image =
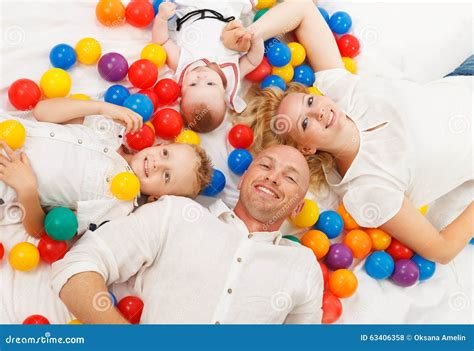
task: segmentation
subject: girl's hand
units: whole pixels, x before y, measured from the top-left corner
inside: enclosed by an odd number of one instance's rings
[[[175,15],[176,11],[176,4],[172,2],[162,2],[159,7],[157,17],[161,19],[162,20],[166,21]]]
[[[236,51],[243,52],[248,52],[251,46],[252,33],[245,28],[240,21],[234,20],[225,26],[221,34],[221,38],[222,42],[226,48]]]
[[[136,133],[143,125],[143,118],[138,114],[128,108],[108,103],[103,103],[100,108],[100,114],[104,115],[104,117],[112,119],[125,126],[126,126],[126,132]]]
[[[0,141],[0,149],[2,148],[6,151],[7,157],[0,153],[0,180],[15,190],[18,196],[22,193],[26,194],[37,190],[37,181],[36,176],[25,153],[21,153],[19,157],[12,150],[4,141]]]

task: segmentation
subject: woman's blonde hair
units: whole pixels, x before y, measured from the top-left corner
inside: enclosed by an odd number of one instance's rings
[[[308,93],[307,88],[299,83],[290,83],[286,91],[275,88],[267,88],[262,90],[257,86],[251,87],[246,95],[247,107],[243,113],[235,116],[236,122],[248,125],[254,131],[254,140],[252,150],[256,154],[265,148],[274,145],[289,145],[298,148],[297,143],[290,138],[287,133],[282,131],[282,126],[278,126],[279,123],[285,123],[283,119],[279,121],[278,109],[281,102],[286,96],[292,93]],[[326,169],[330,169],[334,164],[334,158],[328,152],[317,151],[316,154],[305,156],[310,169],[310,188],[314,191],[320,190],[327,187],[327,183],[325,177],[323,169],[323,164]],[[286,120],[286,124],[290,121]]]

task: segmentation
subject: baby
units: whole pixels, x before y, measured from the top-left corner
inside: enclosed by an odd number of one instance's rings
[[[127,131],[137,131],[142,125],[141,117],[127,108],[97,101],[85,101],[62,98],[41,101],[34,110],[34,115],[40,122],[24,120],[19,121],[26,127],[27,139],[20,154],[14,152],[3,142],[0,149],[0,226],[12,224],[8,214],[8,207],[14,204],[21,205],[24,217],[22,220],[26,230],[31,236],[40,237],[43,232],[44,213],[43,207],[66,207],[76,211],[79,224],[79,234],[89,229],[93,230],[104,222],[131,213],[137,203],[136,199],[129,201],[118,200],[110,193],[110,183],[115,175],[122,172],[132,172],[139,178],[141,195],[148,196],[147,201],[153,201],[164,195],[174,195],[194,198],[210,181],[212,166],[204,151],[198,146],[187,144],[171,144],[149,147],[133,155],[122,144],[126,130],[119,122],[127,125]],[[57,123],[84,123],[62,125]],[[5,117],[0,117],[0,122],[4,121]],[[2,156],[2,146],[5,151]]]
[[[154,42],[163,46],[167,53],[167,64],[175,72],[176,80],[180,83],[182,93],[180,106],[182,114],[189,128],[204,133],[214,130],[222,123],[228,107],[240,113],[246,108],[245,102],[238,96],[240,81],[245,75],[253,70],[263,60],[264,48],[262,39],[248,32],[243,35],[245,41],[250,42],[250,48],[246,55],[227,49],[222,43],[220,37],[223,28],[241,14],[252,10],[251,0],[218,1],[214,0],[177,0],[173,2],[164,2],[160,4],[158,13],[155,19],[152,33]],[[168,25],[168,20],[176,14],[178,15],[177,24],[177,44],[169,38]]]

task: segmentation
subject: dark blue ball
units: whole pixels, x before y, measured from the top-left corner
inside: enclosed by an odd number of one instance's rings
[[[312,86],[315,80],[315,74],[311,67],[307,65],[301,65],[296,67],[295,66],[293,81],[296,82],[303,84],[308,87]]]
[[[271,65],[275,67],[282,67],[286,65],[290,62],[291,58],[291,51],[287,44],[279,42],[269,47],[267,53],[267,57]]]
[[[338,11],[333,14],[330,18],[328,23],[331,30],[338,35],[345,34],[349,31],[352,25],[352,20],[349,14],[343,11]]]
[[[213,173],[212,175],[210,184],[202,191],[202,194],[206,196],[214,196],[221,192],[224,188],[226,184],[226,180],[225,176],[221,171],[217,169],[213,169]]]
[[[261,88],[264,89],[270,87],[277,87],[284,91],[286,90],[286,84],[284,80],[280,77],[276,75],[272,75],[268,76],[263,80],[261,84]]]
[[[109,294],[112,300],[113,306],[117,306],[118,302],[117,299],[114,294],[110,291],[109,290]]]
[[[234,174],[240,175],[244,174],[252,162],[253,158],[250,152],[244,149],[236,149],[230,153],[228,157],[228,166]]]
[[[469,243],[472,245],[474,245],[474,238],[472,238]]]
[[[264,43],[264,52],[266,56],[267,54],[269,49],[281,41],[276,38],[269,38],[271,39],[267,39]]]
[[[383,251],[375,251],[366,258],[365,265],[365,269],[369,276],[373,278],[378,280],[385,279],[391,276],[394,270],[395,265],[392,257],[387,253]]]
[[[337,238],[341,233],[343,229],[344,224],[342,218],[336,211],[328,210],[321,213],[317,222],[314,226],[314,229],[321,231],[326,234],[329,239]]]
[[[123,106],[124,102],[130,95],[130,94],[129,90],[125,87],[121,85],[113,85],[109,87],[105,93],[104,97],[104,101],[111,103],[116,105]]]
[[[421,281],[426,280],[432,277],[435,272],[436,268],[436,266],[435,262],[431,261],[428,260],[422,257],[417,254],[416,254],[410,259],[413,261],[418,265],[419,271],[419,280]]]
[[[323,18],[325,19],[326,23],[328,23],[330,18],[329,14],[328,13],[324,8],[318,7],[319,10]]]
[[[140,94],[131,95],[124,101],[123,106],[126,107],[142,116],[144,122],[148,121],[152,115],[154,110],[154,106],[151,100],[146,95]]]
[[[70,45],[64,44],[59,44],[52,48],[50,55],[50,61],[53,66],[60,69],[67,70],[75,64],[76,60],[76,54],[74,49]]]

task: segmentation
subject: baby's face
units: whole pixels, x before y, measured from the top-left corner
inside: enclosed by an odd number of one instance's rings
[[[132,169],[140,181],[141,191],[142,194],[158,197],[166,195],[188,196],[194,193],[197,186],[197,178],[196,174],[199,163],[199,159],[193,148],[186,144],[167,144],[147,148],[134,155],[130,163]]]
[[[202,66],[194,69],[187,73],[184,78],[182,84],[182,93],[184,97],[188,93],[192,93],[201,90],[205,90],[209,93],[223,95],[225,88],[222,79],[218,73],[214,70],[206,66]]]

